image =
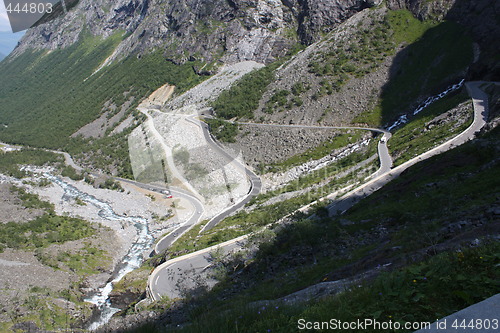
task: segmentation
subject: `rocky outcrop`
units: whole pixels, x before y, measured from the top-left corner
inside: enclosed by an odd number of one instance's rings
[[[119,32],[128,35],[117,48],[111,59],[120,58],[135,53],[140,55],[155,50],[162,49],[168,59],[178,63],[194,58],[208,62],[219,60],[228,63],[250,60],[267,63],[285,54],[298,42],[309,44],[319,39],[322,32],[328,31],[355,13],[367,7],[377,5],[381,0],[182,0],[119,0],[111,2],[102,0],[82,0],[67,14],[59,17],[50,22],[40,25],[29,30],[13,54],[19,54],[29,49],[54,49],[67,47],[75,43],[85,33],[105,37]]]

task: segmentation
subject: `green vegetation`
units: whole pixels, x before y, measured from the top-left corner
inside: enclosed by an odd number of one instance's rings
[[[238,125],[219,119],[215,119],[205,118],[204,121],[209,125],[211,133],[219,140],[223,142],[227,142],[232,143],[236,142],[236,136],[238,135],[239,131]]]
[[[241,118],[253,119],[253,112],[258,108],[259,102],[268,85],[274,80],[274,72],[282,62],[276,62],[246,75],[237,82],[228,90],[221,93],[217,99],[212,105],[217,116],[224,119]]]
[[[32,249],[46,247],[51,244],[81,239],[93,235],[94,231],[89,222],[76,218],[62,216],[58,216],[51,214],[46,214],[29,222],[21,223],[10,222],[5,224],[0,224],[0,249],[2,252],[5,248],[22,249]]]
[[[176,241],[169,249],[169,253],[177,255],[181,255],[184,253],[193,252],[200,248],[196,245],[199,233],[203,227],[209,220],[204,220],[193,227],[188,231],[181,236],[182,240]]]
[[[439,156],[433,157],[414,166],[380,190],[362,200],[345,214],[339,218],[316,221],[307,220],[299,221],[279,232],[274,242],[265,244],[259,256],[261,263],[255,270],[263,274],[251,278],[262,282],[246,294],[251,300],[277,298],[322,280],[326,275],[348,263],[356,262],[353,258],[360,255],[377,261],[378,255],[389,261],[397,260],[406,254],[425,248],[437,251],[436,245],[445,242],[455,235],[449,231],[448,226],[458,221],[475,221],[480,219],[486,227],[496,219],[486,212],[497,199],[500,182],[497,175],[500,170],[500,162],[493,157],[498,156],[497,142],[500,132],[498,128],[478,142],[470,143]],[[267,276],[266,264],[271,262],[282,263],[274,272],[274,276]],[[291,269],[290,253],[301,253],[303,259],[298,261],[295,268]],[[373,236],[380,230],[387,230],[387,236]],[[460,231],[466,232],[474,228],[471,224]],[[362,254],[367,249],[372,252]],[[397,248],[396,252],[389,250]]]
[[[116,181],[112,178],[107,178],[103,183],[99,184],[99,188],[103,189],[116,190],[114,191],[124,192],[124,190],[119,181]]]
[[[266,108],[264,112],[272,114],[275,111],[281,111],[283,106],[284,108],[287,104],[288,102],[288,97],[291,93],[287,90],[279,90],[274,93],[266,104]]]
[[[302,318],[308,321],[329,322],[332,317],[346,323],[361,319],[376,319],[380,322],[397,322],[403,325],[408,322],[432,322],[455,311],[473,304],[495,294],[497,290],[496,278],[500,272],[496,264],[500,258],[499,253],[500,247],[498,242],[458,252],[448,252],[400,270],[383,274],[372,283],[358,286],[336,296],[328,297],[307,306],[293,306],[282,304],[275,306],[246,306],[242,305],[229,307],[227,311],[222,311],[218,308],[208,308],[197,316],[193,324],[177,330],[181,332],[288,332],[297,330],[298,320]],[[381,331],[368,328],[363,332],[377,332]],[[359,332],[356,330],[346,330],[346,332]],[[411,329],[403,332],[411,332]]]
[[[117,176],[124,178],[133,179],[133,174],[130,162],[127,136],[134,130],[131,128],[121,133],[111,136],[98,139],[91,139],[89,140],[80,138],[80,137],[70,140],[64,149],[81,165],[84,165],[89,168],[101,170],[108,173],[112,173]]]
[[[360,221],[375,216],[382,220],[387,220],[394,224],[403,223],[410,223],[417,229],[426,228],[427,232],[431,232],[447,221],[481,216],[486,208],[494,202],[500,185],[500,181],[496,175],[500,170],[499,160],[495,160],[483,168],[484,163],[491,160],[499,154],[494,142],[498,139],[500,132],[498,128],[484,139],[455,149],[442,155],[431,158],[412,167],[411,172],[407,172],[386,186],[383,191],[379,191],[362,201],[350,210],[349,219]],[[409,232],[399,234],[399,246],[410,247],[417,242],[430,241],[429,234],[421,234]],[[362,207],[371,207],[369,211]],[[427,221],[427,225],[422,221]]]
[[[40,295],[33,295],[23,300],[19,299],[15,301],[18,309],[23,308],[27,310],[25,314],[20,311],[8,311],[8,314],[12,321],[9,323],[0,323],[0,332],[5,333],[15,332],[10,328],[14,323],[29,322],[35,323],[39,327],[51,330],[55,330],[62,327],[69,327],[73,324],[78,324],[79,322],[76,318],[72,318],[67,309],[61,306],[61,302],[49,296],[44,294]],[[79,304],[77,308],[83,309],[86,305]],[[90,314],[90,309],[87,313]]]
[[[73,249],[69,251],[60,251],[54,256],[53,254],[45,252],[40,248],[35,251],[35,255],[42,264],[57,269],[68,269],[73,272],[82,277],[100,273],[109,266],[110,259],[104,250],[96,248],[88,242],[81,248],[77,249]]]
[[[75,169],[71,166],[66,166],[62,169],[61,174],[64,177],[68,177],[73,180],[77,181],[82,180],[84,179],[84,175],[80,173]]]
[[[171,256],[181,254],[174,252],[185,250],[192,252],[247,234],[251,232],[256,231],[266,225],[271,223],[292,212],[304,205],[312,201],[310,196],[308,194],[297,197],[272,205],[260,207],[249,213],[241,211],[223,220],[212,229],[205,232],[193,240],[194,229],[191,233],[183,235],[175,244],[176,245],[167,251],[167,255]]]
[[[494,230],[495,216],[489,212],[498,200],[500,161],[498,161],[500,128],[496,128],[479,139],[417,164],[380,190],[361,201],[341,217],[305,220],[298,216],[296,222],[272,230],[273,235],[261,244],[256,258],[239,264],[245,269],[233,271],[233,265],[229,266],[226,277],[210,292],[199,297],[194,308],[190,305],[190,324],[177,330],[184,332],[235,332],[253,332],[257,331],[288,332],[295,330],[299,318],[314,321],[327,321],[332,318],[348,321],[364,318],[374,318],[380,321],[433,321],[491,296],[497,292],[498,263],[500,246],[498,242],[488,242],[488,235]],[[277,299],[316,283],[341,279],[365,272],[387,262],[393,263],[392,267],[405,266],[381,274],[374,280],[358,283],[345,292],[308,303],[292,305],[281,304],[257,305],[253,301]],[[469,248],[470,241],[480,238],[479,247]],[[459,251],[440,252],[444,249],[459,249]],[[453,228],[460,221],[460,228]]]
[[[373,155],[376,144],[372,144],[367,151],[353,153],[318,171],[302,176],[296,181],[281,189],[258,195],[247,205],[258,205],[250,212],[241,211],[223,220],[212,229],[200,234],[201,225],[196,226],[177,240],[167,253],[168,256],[176,256],[202,249],[259,230],[264,226],[269,225],[299,208],[337,190],[366,177],[367,174],[354,172],[344,174],[349,168]],[[319,186],[294,197],[271,205],[260,205],[267,200],[280,194],[305,189],[319,182]],[[365,167],[372,170],[371,164]]]
[[[353,121],[359,123],[366,123],[377,126],[383,125],[394,119],[397,115],[407,111],[418,97],[432,94],[440,91],[454,79],[460,79],[464,70],[472,60],[472,40],[461,26],[452,22],[444,22],[437,24],[430,22],[422,22],[415,19],[408,11],[391,11],[382,23],[392,32],[391,43],[398,45],[402,43],[411,44],[397,56],[402,64],[398,68],[393,69],[390,80],[384,89],[379,103],[372,111],[361,114]]]
[[[302,82],[298,82],[294,84],[291,89],[292,94],[296,96],[300,96],[303,93],[309,90],[310,90],[310,85]]]
[[[72,308],[79,311],[86,316],[90,317],[92,311],[89,303],[81,301],[78,297],[75,296],[75,292],[79,294],[78,287],[73,284],[70,288],[60,291],[54,291],[48,288],[35,286],[29,288],[29,295],[24,297],[20,296],[16,296],[12,300],[13,309],[6,309],[5,313],[9,316],[11,322],[0,322],[0,332],[5,333],[14,332],[11,328],[14,324],[25,322],[33,322],[40,328],[47,330],[55,330],[72,327],[81,324],[80,319],[76,316],[72,316],[68,311],[68,309],[61,298],[69,300],[73,303]]]
[[[279,189],[260,194],[252,199],[247,205],[261,204],[268,200],[281,194],[302,190],[315,185],[325,185],[310,193],[316,193],[315,197],[321,193],[325,195],[348,185],[354,181],[363,174],[366,176],[376,171],[379,166],[379,161],[377,160],[364,166],[366,173],[362,170],[359,175],[355,172],[348,173],[348,170],[353,167],[358,163],[365,161],[368,157],[373,156],[370,149],[367,151],[354,153],[332,164],[314,172],[311,172],[300,177],[296,180]]]
[[[135,100],[130,108],[138,104],[140,99],[167,82],[177,86],[178,90],[183,91],[200,81],[189,64],[177,66],[167,61],[157,52],[139,59],[132,56],[104,68],[92,75],[122,39],[123,34],[117,33],[105,40],[88,36],[66,49],[54,51],[48,54],[40,52],[27,52],[8,63],[2,63],[0,69],[3,73],[0,94],[2,105],[3,122],[9,127],[0,128],[0,136],[6,140],[40,147],[61,148],[61,139],[66,139],[78,129],[99,116],[105,103],[111,101],[119,107],[133,96]],[[29,110],[29,112],[19,112],[19,110]]]
[[[11,192],[17,194],[18,198],[22,201],[22,205],[26,208],[31,209],[42,209],[48,212],[52,212],[54,209],[54,205],[48,202],[40,200],[38,195],[27,192],[23,189],[15,186],[11,186]]]
[[[30,209],[40,209],[46,212],[42,215],[31,221],[23,223],[18,223],[12,222],[0,224],[0,253],[6,248],[21,249],[31,249],[43,248],[53,244],[60,244],[69,241],[85,238],[94,235],[95,231],[92,227],[90,223],[82,219],[55,215],[54,206],[50,203],[43,201],[35,194],[28,193],[24,189],[12,186],[11,191],[15,192],[25,208]]]
[[[64,149],[73,153],[80,153],[82,158],[86,155],[93,156],[86,163],[95,163],[99,166],[109,165],[116,161],[122,175],[130,175],[126,137],[128,132],[99,139],[68,138],[77,130],[100,116],[105,109],[105,104],[115,105],[117,109],[108,108],[108,118],[119,113],[125,102],[132,102],[121,117],[121,121],[131,114],[142,98],[166,83],[175,85],[178,92],[182,92],[200,82],[202,78],[195,74],[192,67],[194,63],[176,65],[168,61],[158,52],[141,57],[131,56],[123,60],[115,62],[95,72],[125,36],[120,32],[104,40],[87,35],[78,42],[67,48],[46,53],[39,51],[28,51],[8,62],[1,62],[0,69],[2,73],[0,88],[0,109],[4,126],[0,126],[0,138],[5,141],[39,147]],[[113,128],[107,130],[108,135]]]
[[[404,42],[411,43],[424,31],[428,23],[423,24],[413,17],[409,11],[391,11],[381,20],[374,18],[374,23],[364,28],[360,28],[357,34],[352,37],[346,45],[332,43],[330,50],[312,59],[308,66],[310,72],[319,77],[325,77],[320,83],[320,89],[313,95],[313,99],[319,99],[326,95],[330,95],[337,91],[352,77],[361,77],[375,70],[387,56],[395,54],[396,46]]]
[[[22,150],[5,153],[0,152],[0,173],[2,173],[17,178],[23,178],[28,173],[20,170],[20,166],[25,165],[30,165],[41,166],[49,164],[54,164],[59,162],[63,163],[63,158],[59,155],[54,153],[40,150],[28,149],[22,149]]]
[[[146,290],[148,277],[150,272],[152,268],[148,265],[144,265],[139,268],[131,272],[124,276],[125,277],[113,286],[113,292],[117,293],[121,293],[129,291],[133,291],[137,293],[142,294]]]
[[[453,96],[448,96],[434,103],[420,113],[407,124],[397,130],[389,141],[388,146],[394,159],[394,165],[398,165],[403,163],[412,158],[429,150],[448,139],[462,132],[472,123],[473,117],[472,102],[469,102],[468,108],[469,108],[468,118],[460,117],[454,121],[445,118],[440,121],[436,121],[432,126],[427,125],[436,117],[470,99],[465,91],[461,93]]]
[[[99,273],[109,265],[110,259],[104,250],[94,247],[87,243],[86,246],[75,252],[71,252],[67,251],[58,253],[57,260],[67,266],[71,270],[75,272],[79,275],[85,275],[85,276]]]
[[[291,157],[283,161],[265,167],[265,172],[276,172],[288,169],[295,166],[300,165],[306,162],[319,159],[331,153],[335,150],[356,142],[362,138],[362,134],[367,131],[353,131],[347,130],[335,136],[330,140],[326,141],[314,148],[309,149],[303,153]]]

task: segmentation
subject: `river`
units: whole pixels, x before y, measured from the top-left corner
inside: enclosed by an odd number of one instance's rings
[[[144,253],[152,248],[154,239],[149,230],[147,219],[141,217],[125,216],[117,214],[109,204],[100,200],[89,194],[83,192],[59,178],[47,173],[44,175],[55,184],[61,187],[64,191],[63,199],[79,199],[98,208],[99,210],[98,215],[101,217],[110,221],[125,222],[132,224],[136,228],[137,234],[136,239],[126,255],[121,262],[112,280],[84,300],[97,306],[98,312],[98,317],[91,323],[87,329],[92,331],[107,323],[111,318],[119,309],[112,307],[109,297],[115,283],[119,282],[125,275],[135,269],[139,268],[144,258]]]

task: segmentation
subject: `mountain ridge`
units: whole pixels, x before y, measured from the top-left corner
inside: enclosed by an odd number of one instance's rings
[[[298,42],[309,44],[319,39],[321,33],[326,31],[362,9],[378,4],[381,1],[365,0],[332,1],[318,0],[265,1],[243,0],[218,0],[214,3],[205,0],[159,1],[142,0],[138,1],[122,0],[115,2],[111,5],[103,1],[82,0],[66,15],[31,29],[14,53],[19,54],[30,48],[47,49],[65,48],[76,42],[85,30],[91,34],[107,37],[118,29],[130,34],[117,49],[113,59],[124,57],[133,53],[143,55],[155,48],[161,47],[166,57],[177,63],[183,63],[194,57],[209,63],[216,60],[231,63],[248,60],[268,63],[283,55]]]

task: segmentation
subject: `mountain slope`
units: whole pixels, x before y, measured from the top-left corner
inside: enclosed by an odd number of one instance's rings
[[[387,147],[397,165],[457,134],[471,123],[471,101],[463,88],[450,93],[416,116],[411,113],[421,102],[463,79],[498,78],[498,26],[495,15],[500,8],[494,0],[129,0],[79,0],[67,14],[29,30],[12,55],[0,64],[0,141],[69,151],[81,166],[132,178],[127,138],[134,129],[141,135],[137,145],[140,157],[150,164],[167,184],[168,150],[172,148],[172,160],[187,171],[209,175],[217,169],[202,164],[222,165],[220,192],[235,191],[231,171],[212,157],[201,138],[191,134],[193,123],[180,127],[171,122],[169,105],[152,107],[148,126],[141,126],[147,116],[136,111],[140,101],[165,84],[175,86],[174,96],[196,85],[225,65],[252,59],[268,65],[243,77],[211,105],[219,118],[207,121],[216,135],[261,173],[263,191],[241,210],[221,221],[214,229],[202,230],[203,221],[177,240],[175,246],[147,261],[137,274],[121,283],[115,295],[125,317],[115,316],[113,325],[102,331],[121,330],[142,323],[141,316],[157,319],[157,326],[185,324],[184,331],[294,331],[299,315],[330,319],[332,304],[346,304],[345,320],[360,317],[389,318],[396,313],[405,320],[434,318],[490,294],[494,249],[487,246],[471,254],[466,278],[453,275],[459,292],[449,293],[437,283],[432,289],[414,289],[412,280],[425,283],[420,271],[430,272],[429,277],[446,280],[461,268],[457,259],[446,273],[438,272],[443,260],[403,271],[377,282],[376,289],[363,289],[343,297],[364,301],[357,304],[330,296],[309,311],[307,305],[284,307],[274,301],[301,290],[329,280],[352,279],[378,275],[381,266],[400,267],[445,250],[463,248],[461,242],[498,236],[498,128],[455,150],[420,163],[340,217],[328,217],[325,208],[318,204],[315,220],[296,213],[281,224],[251,238],[252,245],[244,255],[224,258],[213,252],[214,276],[222,282],[211,292],[204,291],[186,300],[167,300],[148,305],[141,302],[148,272],[162,261],[269,225],[319,198],[363,183],[378,169],[377,146]],[[409,121],[398,128],[389,142],[365,127],[387,127],[406,114]],[[198,109],[189,104],[205,93],[194,88],[175,121],[188,114],[194,122]],[[257,127],[253,124],[231,123],[234,119],[280,125],[298,125],[294,129]],[[345,125],[353,128],[340,130],[308,129],[301,125]],[[173,201],[163,208],[189,209],[182,201]],[[182,149],[179,138],[190,140],[197,149]],[[479,283],[474,283],[474,270],[484,272]],[[448,297],[445,307],[435,306],[440,297]],[[171,217],[150,216],[154,224]],[[490,95],[498,97],[496,85],[489,85]],[[161,194],[140,193],[153,201]],[[165,156],[151,148],[160,143]],[[147,129],[159,134],[151,141]],[[196,208],[193,216],[205,214]],[[496,109],[490,119],[499,117]],[[144,306],[146,311],[134,316]]]
[[[366,2],[357,0],[339,1],[312,0],[302,1],[277,1],[223,0],[209,1],[205,0],[159,1],[140,0],[136,1],[124,0],[116,1],[111,4],[105,1],[81,0],[69,14],[34,28],[29,31],[16,52],[20,53],[30,48],[45,49],[53,49],[70,46],[77,41],[83,32],[87,31],[94,35],[106,37],[118,30],[127,31],[130,35],[118,48],[115,56],[119,58],[134,53],[145,54],[156,48],[163,48],[165,56],[178,62],[184,62],[192,56],[209,63],[220,58],[225,62],[234,62],[246,60],[269,62],[287,52],[298,40],[310,42],[317,40],[321,32],[344,20],[351,15],[370,5]]]
[[[155,2],[122,0],[115,2],[81,0],[64,15],[30,29],[22,39],[9,62],[1,64],[0,112],[4,126],[0,127],[0,139],[8,142],[69,150],[78,155],[86,166],[124,175],[130,174],[125,135],[138,122],[131,113],[142,99],[164,84],[175,85],[179,93],[203,79],[202,75],[211,75],[221,64],[249,60],[271,62],[294,50],[301,40],[316,40],[324,29],[330,29],[351,15],[367,6],[364,2],[311,0],[306,2],[252,1],[180,1],[164,0]],[[86,133],[86,128],[103,128]],[[91,137],[90,132],[99,133],[99,137]]]
[[[498,197],[500,184],[497,175],[500,165],[498,141],[500,132],[498,127],[490,131],[481,133],[477,139],[409,168],[399,178],[358,203],[342,217],[326,217],[322,208],[318,207],[315,220],[298,214],[282,225],[276,225],[254,236],[255,243],[246,250],[250,252],[255,244],[260,244],[256,255],[240,254],[223,258],[214,255],[215,276],[221,281],[212,291],[195,290],[194,297],[182,302],[171,301],[154,305],[153,312],[144,312],[157,319],[144,321],[143,326],[129,332],[162,332],[172,327],[181,332],[233,332],[237,330],[245,332],[264,331],[289,332],[295,330],[299,317],[310,321],[329,321],[332,317],[348,322],[363,318],[380,318],[380,320],[431,321],[491,296],[497,292],[493,277],[499,273],[497,267],[500,225],[498,221],[500,204]],[[127,323],[137,325],[137,317],[132,316],[124,318],[116,318],[111,326],[118,329]],[[498,95],[491,105],[498,105]],[[492,116],[498,118],[498,108]],[[165,309],[158,314],[158,307]]]

